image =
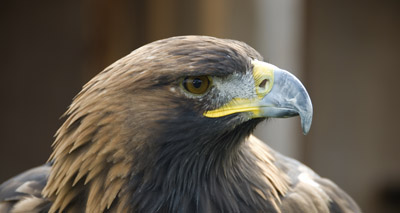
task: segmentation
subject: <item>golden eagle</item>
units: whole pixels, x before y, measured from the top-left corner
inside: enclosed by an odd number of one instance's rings
[[[332,182],[315,174],[312,170],[295,160],[282,156],[251,135],[257,124],[271,117],[288,117],[300,115],[303,132],[308,133],[312,118],[312,105],[308,94],[301,82],[290,73],[263,61],[259,53],[244,43],[238,41],[202,36],[180,36],[157,41],[139,48],[111,65],[88,82],[74,99],[65,115],[66,119],[56,134],[53,152],[47,164],[27,171],[0,185],[0,212],[277,212],[361,212],[354,201]]]

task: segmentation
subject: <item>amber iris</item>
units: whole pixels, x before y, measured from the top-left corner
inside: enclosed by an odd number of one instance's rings
[[[189,92],[195,94],[202,94],[206,92],[210,86],[210,80],[208,76],[193,76],[184,78],[182,83],[184,88]]]

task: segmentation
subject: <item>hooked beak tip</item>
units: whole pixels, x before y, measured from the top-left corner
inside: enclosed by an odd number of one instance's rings
[[[312,121],[312,114],[311,116],[301,117],[301,124],[304,136],[305,135],[307,135],[310,130]]]

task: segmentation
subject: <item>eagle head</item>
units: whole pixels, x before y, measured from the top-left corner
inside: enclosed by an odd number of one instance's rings
[[[208,193],[234,194],[244,197],[255,187],[261,188],[262,182],[254,179],[253,186],[240,192],[236,190],[217,186],[224,185],[223,177],[233,182],[253,178],[252,169],[256,169],[248,153],[241,148],[258,123],[270,117],[288,117],[300,115],[303,132],[308,133],[312,118],[312,104],[307,92],[298,79],[288,72],[264,61],[259,53],[244,43],[238,41],[202,36],[179,36],[153,42],[137,49],[108,67],[87,83],[75,98],[65,115],[66,121],[57,132],[54,144],[54,151],[49,161],[54,163],[44,192],[45,196],[54,201],[51,211],[74,209],[74,203],[85,202],[87,212],[98,212],[113,208],[118,212],[126,210],[147,210],[151,212],[164,209],[177,210],[178,202],[181,209],[192,210],[199,207],[198,201],[205,202]],[[224,202],[218,203],[218,196],[214,195],[214,201],[208,199],[210,208],[223,209]],[[270,186],[279,184],[270,179]],[[240,168],[249,174],[240,174]]]

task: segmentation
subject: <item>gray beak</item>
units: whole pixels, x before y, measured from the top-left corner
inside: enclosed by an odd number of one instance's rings
[[[261,115],[265,117],[273,117],[282,118],[295,116],[300,115],[303,134],[307,134],[310,129],[312,121],[313,111],[311,100],[305,88],[299,80],[293,75],[287,71],[278,69],[274,69],[274,83],[270,92],[262,98],[260,104],[262,107]]]

